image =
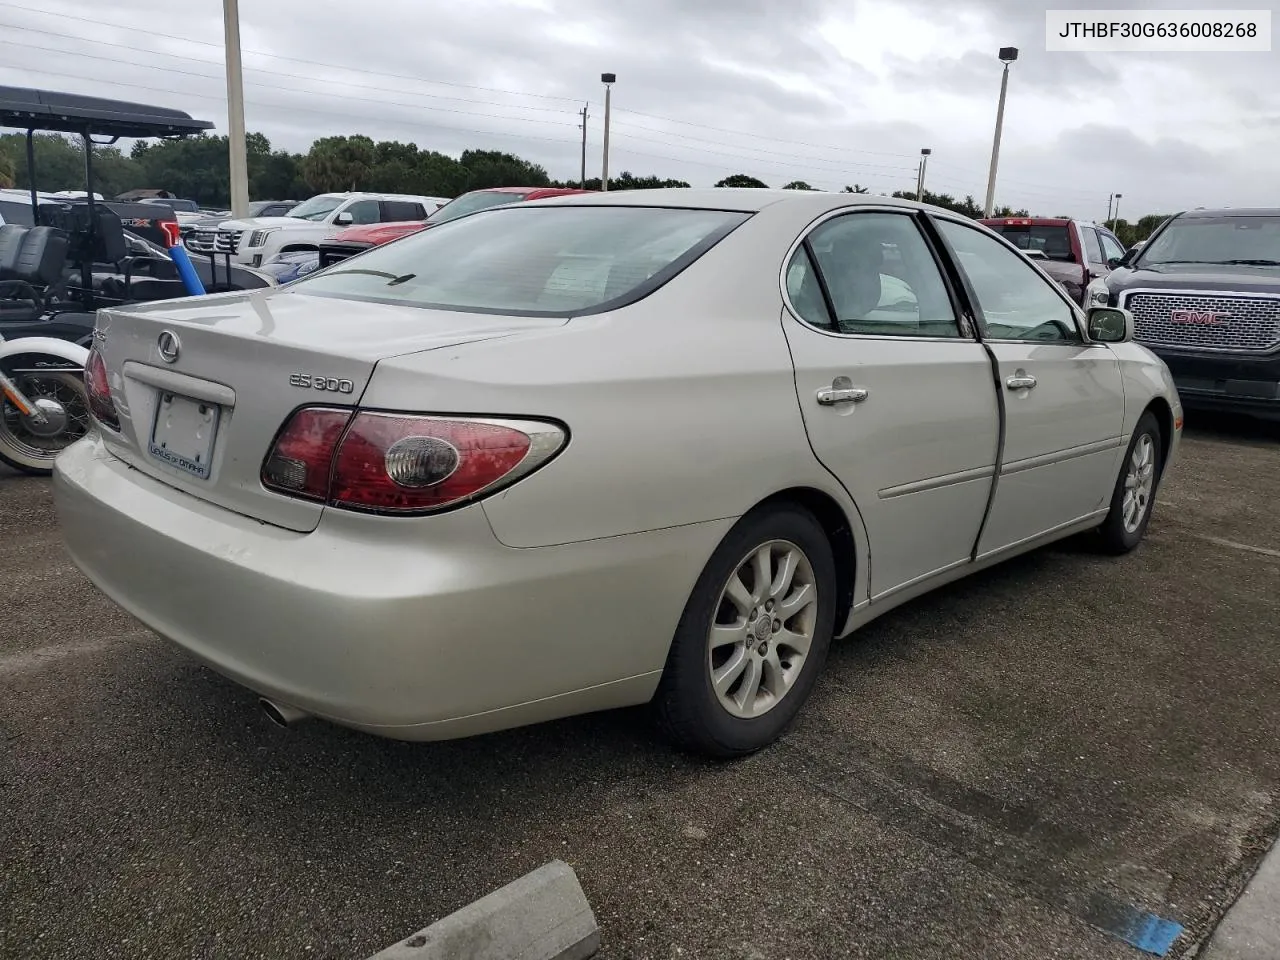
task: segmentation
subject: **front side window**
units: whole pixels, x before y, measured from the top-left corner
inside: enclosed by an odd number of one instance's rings
[[[939,230],[955,252],[959,263],[976,295],[978,312],[984,336],[1002,340],[1036,340],[1077,343],[1080,339],[1073,309],[1057,292],[1052,282],[1044,278],[1026,259],[980,229],[948,220],[938,219]]]
[[[1094,229],[1089,227],[1082,227],[1081,231],[1088,260],[1091,264],[1098,265],[1106,264],[1098,232]]]
[[[341,212],[351,215],[351,224],[358,225],[374,224],[380,222],[380,210],[378,200],[364,199],[353,202]]]
[[[306,294],[450,310],[532,316],[569,316],[606,310],[630,303],[671,279],[750,215],[738,212],[630,206],[549,206],[514,204],[422,231],[366,253],[348,267],[332,269],[298,283],[293,289]]]
[[[1125,251],[1122,245],[1110,234],[1099,229],[1098,234],[1103,248],[1103,252],[1107,262],[1115,261],[1120,259],[1125,255]]]
[[[855,335],[961,337],[947,288],[927,245],[911,215],[869,212],[848,214],[829,220],[815,228],[788,265],[787,282],[789,297],[798,314],[809,323],[841,333]],[[825,282],[827,300],[823,298],[822,282]]]

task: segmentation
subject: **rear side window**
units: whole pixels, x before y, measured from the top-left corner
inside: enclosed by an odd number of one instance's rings
[[[382,217],[382,222],[396,222],[422,220],[426,218],[427,213],[420,204],[415,202],[391,200],[383,202]]]
[[[1065,262],[1074,262],[1069,234],[1067,226],[1011,224],[997,224],[990,227],[1021,250],[1041,250],[1047,259]]]
[[[297,282],[291,288],[305,294],[461,311],[537,316],[566,316],[610,310],[641,298],[680,272],[750,215],[741,212],[628,206],[550,206],[514,204],[489,210],[426,230],[362,255],[358,260]]]

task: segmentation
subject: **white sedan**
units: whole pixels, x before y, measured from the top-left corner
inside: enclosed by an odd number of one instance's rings
[[[787,191],[686,189],[585,194],[485,210],[357,256],[283,288],[102,310],[87,374],[97,430],[58,459],[55,494],[70,555],[101,590],[161,635],[256,693],[277,723],[313,716],[390,737],[427,740],[474,734],[589,711],[647,702],[679,745],[721,757],[750,752],[779,737],[813,690],[832,640],[929,589],[1062,537],[1091,530],[1103,550],[1128,552],[1144,537],[1158,487],[1181,438],[1182,408],[1165,364],[1132,340],[1132,318],[1116,308],[1082,313],[1039,267],[985,227],[940,209],[872,196]]]

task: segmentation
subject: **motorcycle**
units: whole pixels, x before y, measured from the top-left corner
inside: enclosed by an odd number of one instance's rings
[[[26,337],[6,341],[0,334],[0,461],[30,475],[49,476],[58,453],[88,434],[91,425],[88,393],[84,381],[84,372],[90,351],[66,340],[44,337]]]

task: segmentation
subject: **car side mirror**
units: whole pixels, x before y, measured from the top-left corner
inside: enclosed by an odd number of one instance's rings
[[[1100,343],[1120,343],[1133,341],[1135,333],[1134,318],[1128,310],[1111,307],[1091,307],[1087,313],[1087,328],[1090,339]]]
[[[1123,265],[1123,264],[1127,258],[1127,254],[1120,257],[1113,257],[1108,259],[1107,262],[1108,267],[1113,270],[1118,268]]]
[[[336,215],[334,222],[336,225],[343,226],[352,224],[354,220],[353,215],[349,212],[344,211]]]

